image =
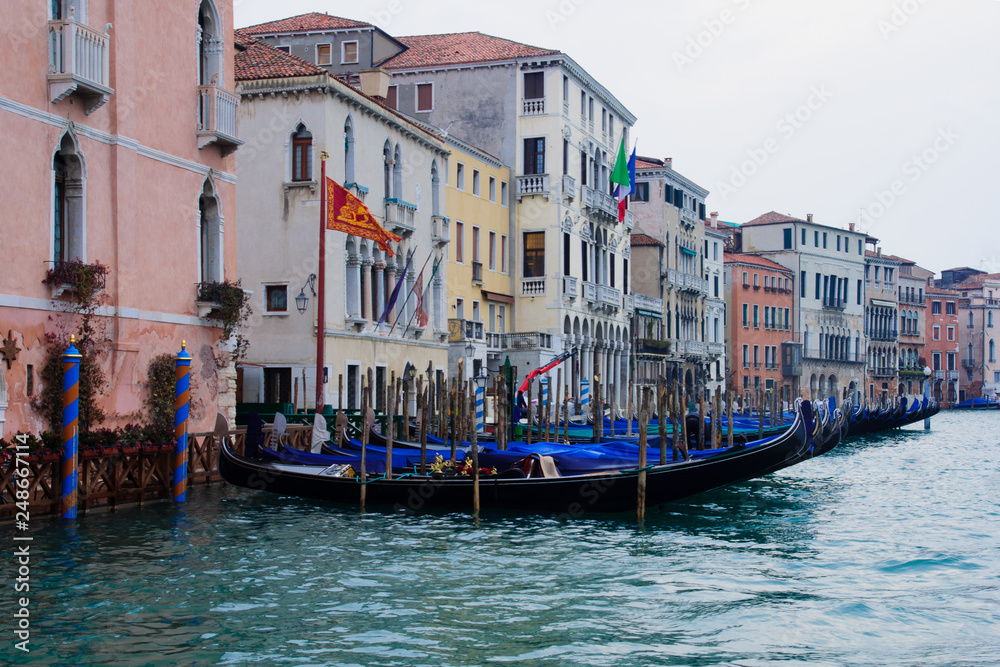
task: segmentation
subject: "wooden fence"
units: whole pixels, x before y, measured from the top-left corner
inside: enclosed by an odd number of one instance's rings
[[[173,471],[173,445],[149,447],[116,447],[109,451],[80,451],[78,458],[78,483],[77,500],[79,512],[105,507],[112,509],[118,505],[172,497]],[[61,490],[59,474],[61,465],[59,452],[35,452],[26,458],[28,472],[28,510],[32,516],[45,515],[56,516],[60,514]],[[190,433],[188,437],[188,486],[217,484],[223,481],[218,471],[219,443],[214,433]],[[18,465],[11,449],[0,465],[0,521],[13,520],[17,507],[15,469]],[[288,425],[284,441],[293,448],[308,449],[311,442],[311,426]],[[245,428],[227,433],[235,450],[242,453],[246,435]],[[270,429],[265,426],[265,435],[270,438]]]

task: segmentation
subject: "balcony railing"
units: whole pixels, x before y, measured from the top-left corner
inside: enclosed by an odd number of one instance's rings
[[[480,287],[483,283],[483,266],[481,262],[477,261],[472,261],[472,283]]]
[[[544,296],[546,292],[546,278],[531,278],[529,279],[523,279],[521,285],[521,295],[527,297]]]
[[[48,78],[51,102],[58,103],[74,92],[84,100],[84,111],[88,115],[107,102],[114,91],[109,85],[110,36],[106,33],[101,33],[71,19],[49,21],[49,69]]]
[[[480,341],[485,339],[483,322],[464,319],[450,318],[448,322],[449,342],[453,343],[458,342],[463,342],[467,340],[475,340]]]
[[[707,347],[708,355],[712,357],[722,357],[725,353],[725,343],[707,343]]]
[[[698,221],[696,214],[688,208],[680,208],[680,220],[682,224],[692,228],[696,226]]]
[[[671,350],[671,342],[667,340],[644,339],[636,340],[636,354],[644,355],[665,356],[669,355]]]
[[[597,287],[594,283],[590,282],[584,282],[584,298],[587,302],[592,304],[596,302],[597,298]]]
[[[871,371],[873,377],[878,378],[891,378],[896,377],[898,373],[896,369],[892,368],[884,367],[886,368],[878,368]]]
[[[387,198],[385,201],[385,222],[386,226],[389,231],[397,234],[415,231],[416,206],[395,198]]]
[[[584,206],[591,211],[591,214],[604,219],[609,222],[613,222],[617,223],[618,216],[617,205],[614,199],[611,195],[588,186],[582,188]]]
[[[634,295],[630,294],[623,294],[623,306],[626,312],[630,314],[635,311],[635,302]]]
[[[549,174],[533,174],[531,175],[520,175],[516,177],[516,194],[518,201],[525,196],[533,196],[540,195],[546,198],[550,195]]]
[[[838,310],[845,310],[846,306],[847,300],[828,296],[823,298],[823,307],[827,309]]]
[[[898,331],[894,329],[880,329],[878,330],[870,330],[866,332],[866,337],[875,341],[890,341],[898,339]]]
[[[513,349],[518,350],[543,349],[552,349],[551,335],[539,332],[520,332],[516,333],[485,333],[488,349],[495,350]]]
[[[237,111],[239,100],[239,96],[214,85],[203,85],[198,87],[199,93],[198,118],[198,147],[203,148],[213,143],[218,145],[222,150],[223,154],[228,155],[244,142],[237,138]]]
[[[977,365],[974,359],[963,359],[961,362],[962,367],[968,370],[972,370],[976,369]]]
[[[545,112],[545,99],[523,99],[522,115],[527,116],[543,115]]]

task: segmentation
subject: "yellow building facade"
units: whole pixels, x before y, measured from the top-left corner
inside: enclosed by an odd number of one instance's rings
[[[511,243],[514,221],[510,206],[510,170],[499,159],[450,136],[447,141],[451,153],[445,190],[448,215],[447,284],[449,322],[449,372],[454,378],[462,361],[462,376],[467,379],[479,374],[482,367],[488,365],[494,372],[502,361],[499,353],[507,347],[507,339],[514,328]]]

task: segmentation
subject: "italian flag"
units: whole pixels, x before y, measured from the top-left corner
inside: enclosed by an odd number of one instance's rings
[[[614,195],[618,200],[618,222],[620,223],[624,220],[627,207],[628,196],[635,191],[636,151],[634,147],[631,157],[627,157],[624,135],[621,142],[614,169],[610,181],[616,184]]]

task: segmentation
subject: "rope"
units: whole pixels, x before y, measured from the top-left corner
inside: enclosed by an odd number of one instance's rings
[[[647,471],[657,466],[655,464],[650,464],[642,468],[629,469],[618,471],[623,474],[635,473]]]

